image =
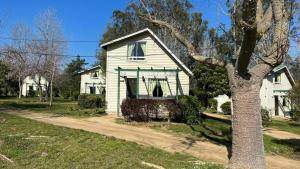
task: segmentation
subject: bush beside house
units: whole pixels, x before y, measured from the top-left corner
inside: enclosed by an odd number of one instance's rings
[[[179,99],[178,104],[183,117],[182,119],[183,121],[184,122],[188,124],[198,124],[201,122],[200,113],[201,103],[196,96],[181,96]]]
[[[78,105],[83,108],[104,108],[106,106],[105,97],[101,95],[93,95],[87,94],[83,94],[78,96]]]
[[[230,115],[231,113],[231,102],[226,102],[222,104],[221,107],[222,110],[224,114]]]
[[[217,110],[218,105],[218,101],[216,99],[212,98],[210,99],[209,100],[209,104],[210,108],[215,109],[213,110]]]
[[[168,119],[177,122],[183,122],[189,124],[195,124],[200,122],[200,103],[197,98],[198,97],[192,96],[181,96],[178,101],[174,100],[165,100],[143,99],[126,99],[122,102],[121,109],[123,115],[126,120],[129,121],[147,122],[153,120],[164,120]]]
[[[262,123],[263,127],[266,127],[270,124],[271,120],[270,114],[268,110],[262,108],[261,111]]]
[[[164,100],[144,99],[126,99],[122,102],[121,109],[122,113],[125,119],[128,121],[148,122],[152,119],[171,119],[173,115],[174,118],[175,117],[179,109],[177,104],[176,104],[175,100]]]

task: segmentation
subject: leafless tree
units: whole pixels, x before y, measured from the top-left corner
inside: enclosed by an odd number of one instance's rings
[[[28,76],[31,72],[30,61],[30,54],[28,51],[30,45],[30,41],[26,40],[28,39],[32,36],[32,32],[30,28],[26,25],[21,23],[15,25],[12,29],[11,35],[13,39],[15,39],[11,44],[5,47],[4,47],[3,51],[5,59],[4,60],[11,68],[11,73],[10,71],[9,78],[16,78],[18,81],[19,85],[19,94],[18,98],[22,98],[22,89],[23,81],[27,75]]]
[[[51,9],[48,9],[42,13],[38,16],[36,20],[37,33],[39,40],[36,45],[36,50],[37,56],[38,58],[42,57],[43,59],[44,64],[42,64],[43,67],[39,70],[43,70],[44,72],[45,77],[49,80],[50,90],[50,96],[49,105],[51,106],[52,105],[53,97],[53,80],[55,79],[55,75],[58,68],[58,64],[61,59],[62,59],[62,55],[66,49],[67,45],[65,40],[64,39],[61,23],[56,15],[55,11]]]
[[[284,0],[270,0],[266,1],[260,0],[236,0],[234,3],[234,11],[233,15],[236,31],[241,31],[241,42],[236,48],[237,61],[234,66],[231,62],[224,63],[213,58],[212,64],[225,65],[228,73],[232,95],[233,105],[233,114],[232,125],[233,129],[232,154],[230,161],[230,168],[250,168],[261,169],[266,168],[265,162],[261,116],[260,111],[260,107],[261,103],[259,94],[263,79],[273,68],[282,63],[288,49],[288,37],[289,15],[286,8]],[[139,0],[144,7],[145,12],[141,13],[140,17],[147,21],[157,25],[161,27],[169,29],[172,33],[188,50],[191,57],[200,62],[205,62],[208,58],[198,53],[190,41],[178,31],[176,27],[166,21],[158,19],[155,16],[147,6],[146,0]],[[258,44],[263,37],[268,34],[272,36],[270,44],[264,46],[265,52],[258,50]],[[261,54],[259,61],[249,69],[249,64],[256,50]]]

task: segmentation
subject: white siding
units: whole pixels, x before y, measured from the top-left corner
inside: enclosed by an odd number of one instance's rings
[[[283,97],[281,96],[286,96],[287,94],[287,92],[285,92],[289,90],[293,87],[292,86],[284,70],[283,69],[275,73],[279,73],[280,75],[281,80],[280,83],[275,83],[275,74],[273,73],[267,76],[263,81],[263,82],[260,93],[261,103],[262,107],[268,110],[272,115],[273,116],[275,116],[275,97],[273,96],[278,96],[279,101],[282,105],[283,101]],[[278,108],[279,112],[279,116],[284,116],[284,114],[280,107]],[[287,111],[291,110],[287,107],[285,107],[283,108]]]
[[[261,107],[267,110],[271,113],[272,116],[275,116],[275,97],[273,96],[278,96],[278,99],[281,104],[283,103],[283,97],[281,96],[287,96],[287,91],[289,91],[292,87],[292,85],[289,80],[284,70],[279,71],[275,73],[279,73],[281,78],[281,82],[279,83],[274,83],[275,79],[275,74],[273,73],[269,74],[263,81],[262,86],[260,91]],[[218,111],[223,111],[219,108],[224,102],[228,101],[232,101],[232,99],[231,98],[227,98],[226,95],[221,95],[215,98],[215,99],[219,100],[218,101]],[[284,114],[281,108],[279,106],[278,108],[278,116],[284,116]],[[290,109],[289,105],[285,107],[282,108],[287,112],[291,110]]]
[[[118,78],[116,69],[120,67],[124,69],[128,68],[135,69],[139,68],[144,69],[150,69],[151,67],[154,69],[173,69],[180,68],[160,46],[148,35],[139,35],[139,36],[125,40],[121,42],[111,45],[107,47],[107,59],[106,82],[106,90],[107,112],[117,112],[117,89]],[[175,73],[165,72],[156,73],[144,72],[140,72],[140,80],[139,82],[140,86],[139,93],[142,95],[147,95],[147,90],[145,84],[148,84],[147,78],[155,76],[159,78],[163,78],[167,77],[170,85],[171,92],[168,93],[168,95],[176,95],[176,77]],[[133,61],[127,60],[127,43],[138,41],[146,42],[146,51],[145,60]],[[180,71],[179,75],[180,87],[181,91],[179,94],[189,94],[189,77],[184,71]],[[120,87],[120,105],[122,102],[122,100],[126,98],[126,86],[124,78],[121,78]],[[136,78],[136,72],[122,72],[121,76],[127,76],[127,78]],[[144,76],[146,80],[145,83],[142,80],[142,76]]]
[[[34,87],[33,88],[33,91],[37,91],[38,89],[38,85],[36,83],[38,80],[38,75],[35,75],[35,77],[29,76],[26,77],[23,81],[22,90],[22,94],[23,96],[27,96],[29,91],[30,86]],[[46,91],[46,86],[48,85],[48,81],[43,77],[41,77],[41,81],[40,81],[42,89],[42,91]],[[33,79],[34,78],[36,79]]]
[[[105,80],[101,73],[100,67],[99,69],[95,70],[87,71],[81,74],[80,95],[81,94],[90,94],[90,87],[94,86],[96,89],[96,93],[94,94],[101,94],[102,89],[101,88],[105,87]],[[91,73],[94,71],[99,71],[99,75],[98,78],[93,78],[91,75]]]

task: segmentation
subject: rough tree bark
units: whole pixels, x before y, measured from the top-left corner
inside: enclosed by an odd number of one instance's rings
[[[18,81],[19,93],[18,98],[21,99],[22,95],[22,81],[20,73],[19,72]]]
[[[262,169],[266,168],[264,153],[263,135],[262,131],[261,110],[260,98],[259,94],[263,79],[272,69],[281,63],[287,52],[288,46],[288,14],[285,9],[284,4],[284,0],[272,0],[268,1],[269,5],[265,12],[263,9],[262,0],[246,0],[240,1],[236,0],[235,5],[242,2],[242,7],[241,11],[242,15],[236,26],[239,26],[243,31],[242,43],[237,56],[237,60],[235,66],[230,63],[226,64],[232,94],[233,104],[233,112],[232,125],[233,129],[232,150],[232,154],[229,167],[233,169]],[[206,58],[197,53],[196,49],[188,39],[182,35],[173,25],[162,20],[157,19],[149,10],[145,0],[139,0],[146,12],[141,12],[140,17],[147,21],[170,30],[173,34],[188,50],[191,57],[200,62],[205,62]],[[253,57],[254,51],[260,38],[269,31],[273,22],[273,35],[271,45],[258,64],[249,70],[248,69],[251,57]],[[219,61],[213,61],[212,64],[225,65]]]

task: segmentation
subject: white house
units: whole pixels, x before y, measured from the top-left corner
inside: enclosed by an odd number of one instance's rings
[[[147,28],[128,35],[108,42],[101,45],[102,48],[106,50],[107,54],[106,86],[107,113],[120,113],[120,106],[123,100],[127,98],[151,98],[162,99],[175,98],[179,95],[187,95],[189,92],[189,77],[193,74],[150,29]]]
[[[29,94],[31,91],[35,92],[39,89],[38,88],[37,82],[39,81],[39,76],[37,75],[33,76],[35,77],[31,76],[27,76],[23,81],[22,88],[22,96],[29,96]],[[40,83],[42,90],[42,91],[46,91],[47,89],[48,84],[49,84],[47,80],[42,76],[40,78]]]
[[[290,91],[295,84],[295,82],[290,72],[286,66],[282,65],[281,65],[273,69],[273,70],[263,81],[263,82],[260,93],[261,102],[262,108],[269,110],[269,111],[272,115],[273,116],[289,116],[289,112],[291,111],[291,106],[290,101],[287,96],[289,89]]]
[[[280,116],[282,117],[289,116],[289,112],[291,111],[291,105],[289,100],[287,97],[288,91],[292,89],[292,88],[295,84],[295,82],[291,74],[286,66],[282,65],[280,65],[272,70],[265,78],[263,81],[262,86],[260,92],[261,103],[261,107],[269,111],[272,116]],[[218,102],[218,111],[222,111],[220,107],[224,102],[231,101],[231,99],[227,96],[221,95],[215,98]]]
[[[105,79],[102,74],[101,72],[101,68],[100,66],[96,66],[89,69],[79,72],[80,76],[81,76],[80,93],[81,94],[104,94],[105,92]]]

